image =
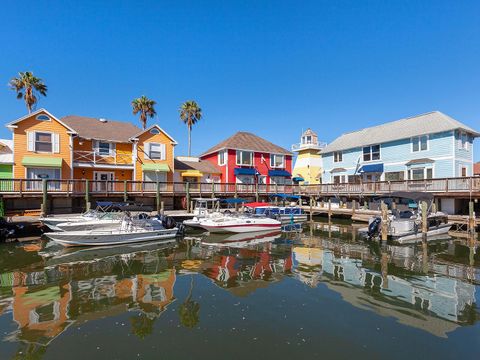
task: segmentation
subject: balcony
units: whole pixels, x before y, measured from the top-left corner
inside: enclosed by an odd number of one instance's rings
[[[120,166],[133,167],[133,163],[132,154],[128,152],[123,152],[115,150],[112,150],[108,153],[104,154],[94,151],[73,151],[73,160],[74,166]]]
[[[294,144],[290,147],[293,152],[302,150],[311,149],[320,151],[320,150],[324,149],[327,145],[327,143],[323,142],[320,142],[316,143],[300,143]]]

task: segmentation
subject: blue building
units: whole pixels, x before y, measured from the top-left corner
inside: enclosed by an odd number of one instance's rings
[[[473,176],[473,138],[480,136],[478,132],[440,112],[435,111],[344,134],[325,147],[322,152],[323,168],[322,183],[351,183],[379,181],[392,181],[469,176]]]

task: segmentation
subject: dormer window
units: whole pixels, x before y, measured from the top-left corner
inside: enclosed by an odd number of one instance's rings
[[[39,114],[41,115],[37,115],[36,118],[37,120],[42,121],[49,121],[51,120],[50,117],[44,114]]]

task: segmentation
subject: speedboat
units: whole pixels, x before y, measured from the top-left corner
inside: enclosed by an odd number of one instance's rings
[[[304,222],[308,220],[308,218],[301,207],[296,205],[284,206],[278,206],[266,203],[258,202],[248,203],[244,205],[250,213],[257,215],[269,217],[281,221],[283,224]]]
[[[280,221],[262,216],[251,216],[243,215],[241,216],[226,216],[215,218],[208,218],[200,221],[200,227],[212,233],[243,233],[261,231],[279,229],[281,229],[281,223]]]
[[[192,219],[188,219],[183,221],[183,225],[195,228],[200,228],[199,224],[200,220],[210,216],[214,214],[217,215],[221,215],[219,211],[219,198],[197,198],[192,200],[196,201],[194,204],[193,215],[194,215]]]
[[[101,246],[127,244],[141,242],[175,238],[180,230],[174,224],[171,226],[164,226],[165,222],[157,219],[150,219],[134,220],[126,214],[120,225],[117,229],[102,229],[61,232],[57,232],[47,233],[46,236],[52,240],[64,246]]]

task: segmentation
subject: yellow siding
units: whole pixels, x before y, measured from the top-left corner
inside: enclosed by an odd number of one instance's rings
[[[142,165],[148,163],[167,164],[172,171],[174,167],[174,146],[171,139],[166,136],[163,132],[154,135],[147,131],[139,136],[139,139],[137,147],[137,161],[135,165],[136,169],[136,180],[139,181],[143,180]],[[165,144],[166,154],[165,160],[152,160],[148,158],[147,154],[145,154],[144,145],[146,143],[156,143]],[[167,181],[173,181],[173,173],[171,170],[167,175]]]
[[[14,129],[14,162],[13,173],[15,178],[26,178],[26,170],[22,163],[23,156],[55,157],[54,158],[63,158],[61,173],[62,179],[69,179],[71,176],[70,138],[70,134],[68,134],[68,129],[60,123],[53,119],[50,121],[44,121],[36,120],[36,116],[42,114],[49,115],[45,113],[41,112],[27,118],[16,124],[17,128]],[[36,131],[44,131],[59,134],[59,153],[45,153],[30,151],[28,151],[28,146],[27,131],[31,132]]]

